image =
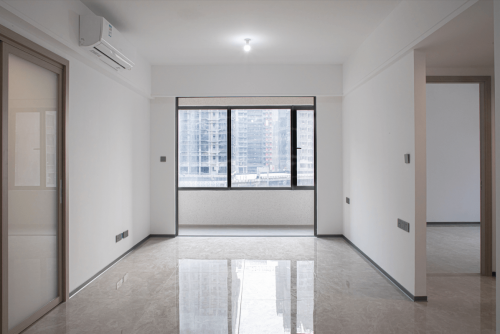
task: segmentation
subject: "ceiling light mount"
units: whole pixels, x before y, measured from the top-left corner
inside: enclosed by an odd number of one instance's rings
[[[244,51],[248,52],[252,49],[251,48],[250,44],[249,44],[251,40],[250,38],[245,38],[247,39],[243,39],[247,42],[246,43],[243,48],[244,50]]]

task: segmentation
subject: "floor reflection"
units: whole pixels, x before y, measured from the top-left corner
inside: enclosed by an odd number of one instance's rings
[[[313,325],[314,321],[313,317],[314,313],[314,261],[297,261],[297,323],[296,325],[297,333],[313,333]]]
[[[223,260],[179,260],[179,313],[180,329],[181,333],[228,333],[228,274],[227,261]]]
[[[447,333],[452,334],[495,333],[496,278],[467,274],[447,276],[437,272],[427,278],[428,302],[413,302],[341,238],[212,238],[187,238],[152,238],[103,274],[68,301],[58,306],[28,329],[24,334],[87,333],[151,334],[222,333],[271,333],[341,333],[348,334],[371,333],[376,334],[399,333]],[[126,273],[129,279],[118,289],[116,284]]]
[[[179,311],[180,333],[205,333],[209,334],[230,333],[244,334],[249,333],[313,333],[314,295],[314,261],[266,260],[206,260],[184,259],[179,261]]]

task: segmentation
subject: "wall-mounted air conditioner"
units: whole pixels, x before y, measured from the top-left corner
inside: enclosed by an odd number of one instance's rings
[[[123,37],[118,30],[111,25],[105,18],[91,14],[80,16],[80,46],[84,47],[97,57],[102,61],[116,70],[125,69],[130,70],[134,65],[133,58],[135,58],[135,50]]]

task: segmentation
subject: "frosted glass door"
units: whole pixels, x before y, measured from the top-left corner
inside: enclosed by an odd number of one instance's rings
[[[59,296],[58,285],[58,218],[59,204],[57,172],[58,75],[52,71],[10,53],[8,59],[8,242],[8,327],[15,330],[41,309]]]

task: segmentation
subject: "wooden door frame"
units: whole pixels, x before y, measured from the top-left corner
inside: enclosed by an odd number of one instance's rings
[[[480,88],[480,171],[481,189],[480,193],[481,201],[480,247],[481,269],[481,276],[492,276],[492,229],[493,195],[492,134],[492,115],[491,100],[492,96],[490,76],[427,76],[427,83],[452,83],[456,84],[467,83],[478,83]]]
[[[0,257],[1,261],[0,272],[0,301],[1,321],[0,334],[9,334],[16,333],[28,327],[34,322],[60,303],[69,300],[69,184],[69,167],[67,143],[69,79],[69,61],[5,27],[0,24],[0,48],[1,62],[0,71],[1,85],[0,104],[2,108],[0,121],[2,154],[0,157],[2,174],[0,179],[2,199],[2,203],[0,207],[1,226],[0,243]],[[62,152],[57,166],[62,168],[59,173],[58,184],[61,193],[60,218],[58,233],[60,237],[58,243],[60,251],[59,286],[59,296],[23,322],[9,333],[8,326],[8,224],[7,218],[8,172],[7,166],[8,148],[8,98],[6,65],[8,64],[5,55],[12,50],[23,51],[35,62],[42,62],[50,67],[59,69],[58,83],[60,95],[59,99],[60,113],[58,139]]]

